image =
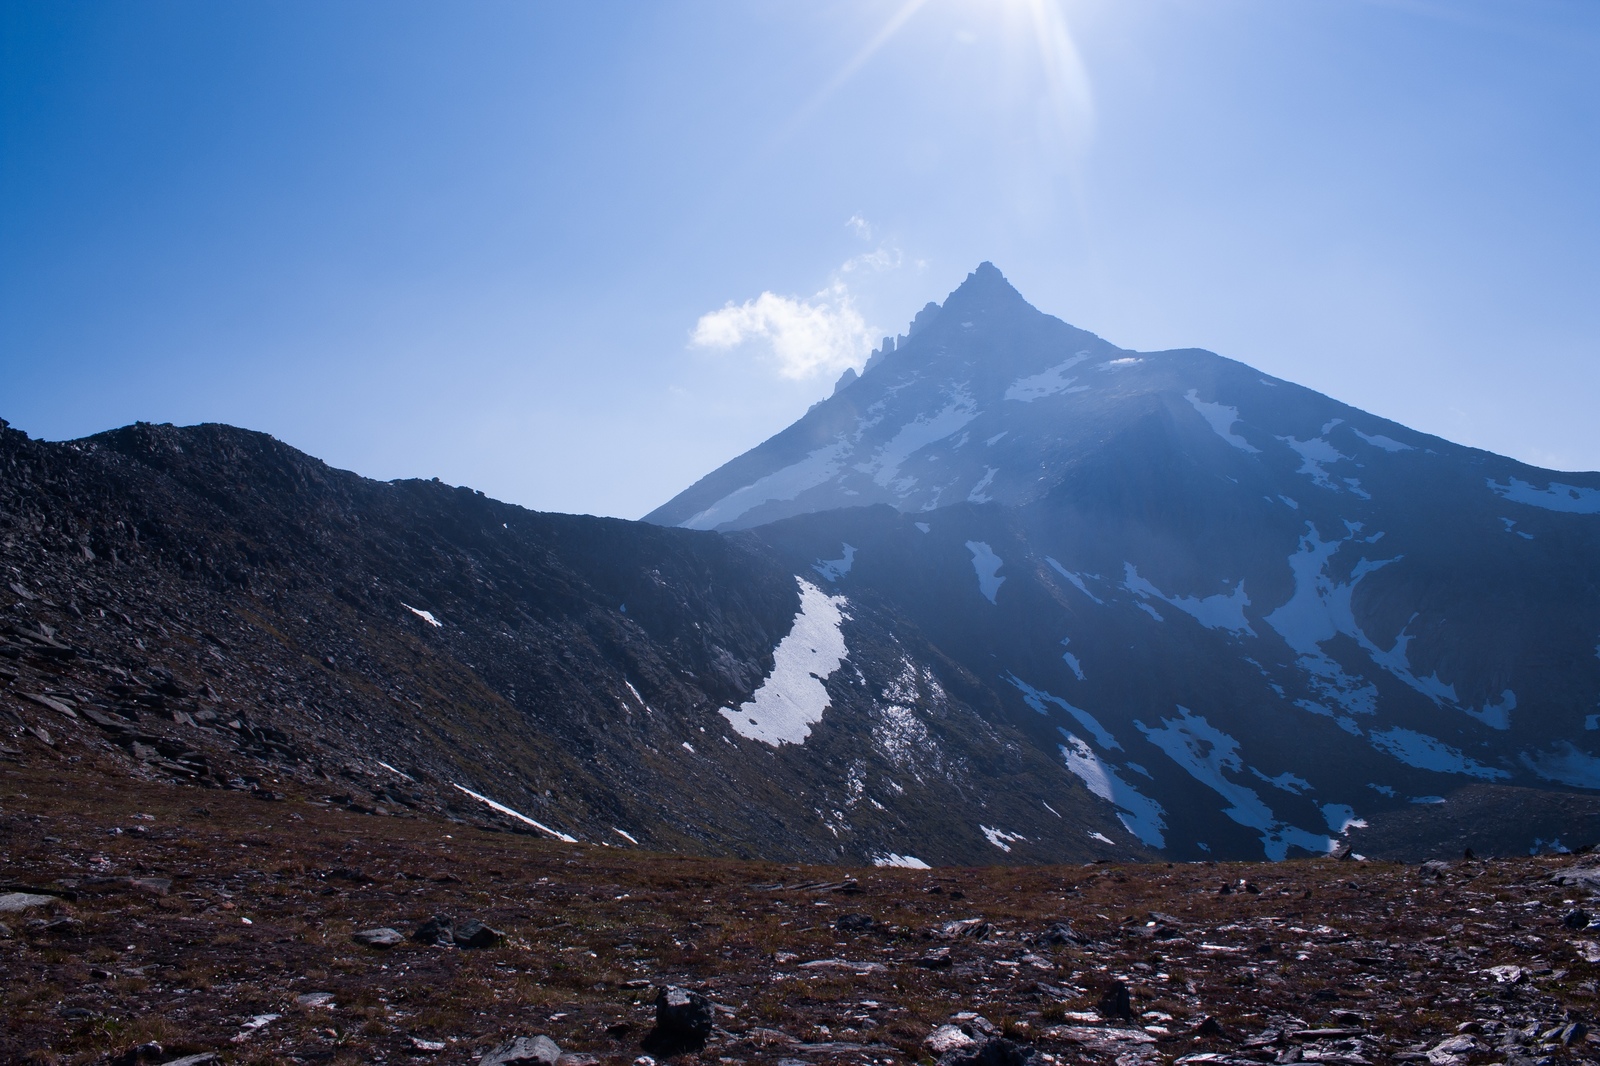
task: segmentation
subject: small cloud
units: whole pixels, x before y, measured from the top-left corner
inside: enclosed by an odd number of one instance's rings
[[[727,350],[757,341],[766,344],[780,376],[793,380],[840,374],[847,367],[860,368],[872,346],[872,333],[852,302],[847,287],[838,280],[809,300],[766,292],[739,305],[729,302],[724,308],[701,316],[691,334],[691,346]]]
[[[898,268],[903,263],[903,255],[897,247],[881,246],[873,251],[854,256],[840,267],[840,274],[846,274],[865,269],[880,273]]]
[[[871,224],[859,214],[853,214],[845,225],[859,238],[863,240],[871,240],[873,231]]]

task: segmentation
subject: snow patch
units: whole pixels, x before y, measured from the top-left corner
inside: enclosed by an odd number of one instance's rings
[[[917,522],[913,524],[919,531],[925,534],[930,532],[931,526],[925,522]]]
[[[768,502],[793,500],[805,491],[823,484],[836,476],[840,469],[848,446],[843,440],[813,451],[804,458],[738,489],[681,523],[684,528],[707,530],[736,519],[752,509]]]
[[[1347,805],[1329,803],[1322,806],[1321,810],[1327,822],[1330,832],[1340,835],[1345,835],[1350,828],[1367,828],[1368,824],[1365,820],[1357,817],[1353,808]]]
[[[640,843],[634,836],[616,827],[612,827],[613,832],[621,836],[636,846]]]
[[[882,487],[889,488],[896,479],[901,464],[912,455],[927,446],[954,434],[977,416],[977,409],[971,397],[959,390],[947,406],[932,416],[922,416],[903,426],[890,441],[883,445],[871,461],[855,468],[872,475],[875,482]]]
[[[1102,833],[1098,831],[1090,831],[1088,834],[1091,838],[1109,845],[1114,845],[1113,841]]]
[[[1168,596],[1146,579],[1141,577],[1133,563],[1125,563],[1125,588],[1142,597],[1158,599],[1188,614],[1205,627],[1256,636],[1254,631],[1244,616],[1243,608],[1252,602],[1244,591],[1242,579],[1232,593],[1227,595],[1217,594],[1204,598]]]
[[[872,860],[874,867],[887,867],[911,869],[932,869],[928,864],[913,856],[894,853],[873,856]]]
[[[569,843],[577,843],[577,838],[553,829],[481,794],[458,784],[452,783],[455,788],[495,810],[531,826],[559,840]]]
[[[1059,749],[1068,769],[1084,783],[1091,793],[1111,803],[1118,808],[1118,818],[1127,830],[1147,845],[1156,848],[1164,848],[1164,810],[1158,802],[1144,795],[1121,779],[1113,768],[1096,754],[1086,741],[1066,733],[1067,743]]]
[[[980,825],[979,828],[991,844],[1007,853],[1011,851],[1010,843],[1026,842],[1026,838],[1018,834],[1008,833],[998,829]]]
[[[1260,831],[1266,858],[1275,861],[1284,860],[1291,845],[1316,854],[1328,853],[1335,843],[1331,838],[1303,830],[1278,820],[1254,790],[1229,780],[1225,774],[1243,770],[1243,762],[1238,753],[1238,741],[1181,705],[1178,719],[1164,719],[1159,727],[1147,727],[1137,720],[1134,724],[1146,737],[1196,780],[1215,791],[1230,805],[1222,812],[1237,823]]]
[[[1083,575],[1067,570],[1064,566],[1052,557],[1046,556],[1046,562],[1080,591],[1098,605],[1103,605],[1103,600],[1093,594],[1087,587],[1083,579]],[[1597,654],[1600,654],[1600,647],[1597,647]],[[1096,575],[1087,575],[1092,577]]]
[[[1505,779],[1512,777],[1508,772],[1482,764],[1436,738],[1409,729],[1395,727],[1385,731],[1371,733],[1369,739],[1376,749],[1390,755],[1406,765],[1442,773],[1459,774],[1486,780]]]
[[[1323,541],[1314,523],[1306,522],[1306,532],[1288,563],[1295,580],[1295,591],[1289,600],[1266,616],[1265,620],[1299,656],[1297,663],[1307,674],[1312,689],[1320,696],[1337,704],[1350,714],[1376,714],[1377,688],[1345,672],[1343,667],[1323,652],[1320,645],[1341,634],[1352,637],[1382,667],[1402,669],[1408,684],[1417,684],[1405,661],[1403,641],[1388,653],[1381,652],[1355,623],[1352,602],[1354,590],[1365,576],[1399,559],[1358,561],[1347,582],[1336,582],[1328,572],[1328,561],[1345,541]],[[1300,702],[1305,709],[1335,717],[1325,706]]]
[[[1535,489],[1532,484],[1512,477],[1507,485],[1501,485],[1493,479],[1487,479],[1488,488],[1508,500],[1552,511],[1581,514],[1600,514],[1600,489],[1577,487],[1553,481],[1545,490]]]
[[[1328,440],[1318,437],[1303,441],[1291,436],[1277,438],[1301,456],[1302,464],[1297,472],[1311,477],[1314,483],[1321,487],[1336,491],[1340,488],[1321,464],[1338,462],[1350,458],[1340,453]]]
[[[1251,773],[1261,780],[1281,790],[1297,795],[1302,794],[1312,788],[1309,782],[1294,773],[1287,771],[1275,777],[1268,777],[1265,773],[1254,767],[1250,767]]]
[[[986,472],[982,479],[972,488],[967,498],[968,502],[979,503],[989,503],[991,499],[985,492],[1000,469],[986,466]]]
[[[429,611],[415,608],[407,604],[401,603],[404,608],[433,627],[441,627],[442,623]]]
[[[803,743],[809,734],[811,724],[820,721],[830,703],[824,683],[849,655],[841,630],[849,600],[842,596],[830,597],[814,585],[797,577],[802,602],[790,631],[774,650],[774,668],[749,700],[736,711],[725,707],[719,711],[739,735],[775,746],[787,743]]]
[[[1065,377],[1066,372],[1085,361],[1091,354],[1087,351],[1081,351],[1064,362],[1037,374],[1018,379],[1006,390],[1005,399],[1022,402],[1030,402],[1055,393],[1085,391],[1087,386],[1072,388],[1077,378]]]
[[[1048,704],[1052,704],[1071,715],[1085,730],[1091,733],[1100,747],[1107,750],[1121,750],[1121,746],[1111,734],[1089,713],[1045,691],[1035,688],[1012,674],[1008,674],[1005,679],[1022,693],[1024,701],[1037,713],[1049,716]]]
[[[378,759],[377,764],[384,769],[389,771],[404,779],[414,781],[414,778],[391,765]]]
[[[1082,681],[1086,680],[1080,661],[1076,655],[1069,651],[1062,654],[1062,659],[1073,672],[1078,681]],[[1070,644],[1070,638],[1063,638],[1061,642],[1062,647]]]
[[[1498,701],[1485,703],[1481,709],[1466,707],[1461,708],[1468,714],[1494,729],[1501,730],[1508,730],[1510,726],[1510,712],[1516,708],[1517,700],[1514,692],[1510,689],[1504,689]]]
[[[1227,405],[1202,401],[1198,398],[1198,390],[1191,389],[1185,397],[1191,405],[1208,423],[1218,436],[1234,447],[1250,454],[1259,454],[1260,450],[1233,431],[1233,427],[1240,421],[1238,408]]]
[[[997,592],[1006,579],[997,575],[1003,563],[986,542],[978,541],[967,541],[966,546],[972,554],[972,561],[981,593],[992,603],[996,603]]]
[[[1155,609],[1148,604],[1142,601],[1135,604],[1136,607],[1142,610],[1158,622],[1164,622],[1164,617]]]
[[[835,560],[819,560],[814,564],[812,569],[829,582],[836,582],[851,571],[856,550],[852,545],[845,543],[842,548],[842,557]]]
[[[1600,760],[1576,747],[1568,741],[1559,741],[1554,751],[1535,753],[1523,752],[1520,761],[1543,779],[1581,788],[1600,789]]]
[[[1400,442],[1381,434],[1368,435],[1360,430],[1351,427],[1355,435],[1370,445],[1380,448],[1387,452],[1395,453],[1405,451],[1414,450],[1414,446]]]

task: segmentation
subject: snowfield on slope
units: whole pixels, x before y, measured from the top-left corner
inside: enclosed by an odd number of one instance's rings
[[[825,683],[849,654],[841,630],[849,600],[842,596],[830,596],[803,578],[796,578],[802,601],[790,632],[774,650],[774,668],[749,700],[736,710],[724,707],[719,711],[740,736],[776,746],[786,743],[804,743],[812,724],[820,721],[829,704]]]

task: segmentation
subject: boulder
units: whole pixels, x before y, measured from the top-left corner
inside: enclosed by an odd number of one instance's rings
[[[714,1023],[714,1011],[708,999],[699,993],[673,986],[662,989],[656,1000],[656,1026],[643,1040],[643,1049],[657,1059],[702,1049],[711,1033]]]

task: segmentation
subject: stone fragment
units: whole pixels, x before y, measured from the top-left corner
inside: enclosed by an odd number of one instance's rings
[[[539,1035],[534,1037],[518,1037],[492,1050],[479,1060],[478,1066],[556,1066],[562,1054],[558,1045],[546,1035]]]
[[[933,1054],[941,1056],[953,1051],[974,1046],[979,1042],[959,1026],[952,1024],[945,1024],[936,1028],[922,1042]]]
[[[971,1046],[952,1049],[939,1058],[939,1066],[1027,1066],[1037,1061],[1037,1053],[1032,1047],[1015,1043],[1002,1037],[990,1037]]]
[[[405,938],[397,930],[387,927],[378,927],[357,932],[352,935],[352,939],[363,945],[381,949],[385,949],[403,943]]]
[[[807,970],[842,970],[864,975],[869,973],[885,971],[886,967],[879,963],[868,961],[858,961],[835,958],[828,958],[801,963],[797,968]]]
[[[152,1063],[159,1062],[165,1052],[162,1045],[153,1041],[136,1045],[115,1056],[109,1061],[108,1066],[137,1066],[141,1063]]]
[[[454,938],[453,919],[445,915],[434,915],[415,930],[411,935],[412,940],[422,943],[437,946],[451,946],[455,943]]]
[[[1463,1066],[1474,1053],[1484,1050],[1484,1046],[1471,1034],[1459,1034],[1442,1040],[1426,1051],[1428,1061],[1435,1066]]]
[[[1049,946],[1086,946],[1093,942],[1089,938],[1077,933],[1068,923],[1055,923],[1038,938],[1040,943]]]
[[[1103,1017],[1127,1020],[1132,1020],[1133,1014],[1129,989],[1125,982],[1114,981],[1102,991],[1095,1008]]]
[[[16,913],[39,907],[45,907],[57,902],[55,897],[22,892],[8,892],[0,895],[0,913]]]
[[[492,947],[503,939],[502,933],[474,919],[468,919],[453,929],[453,941],[457,947],[476,949]]]

